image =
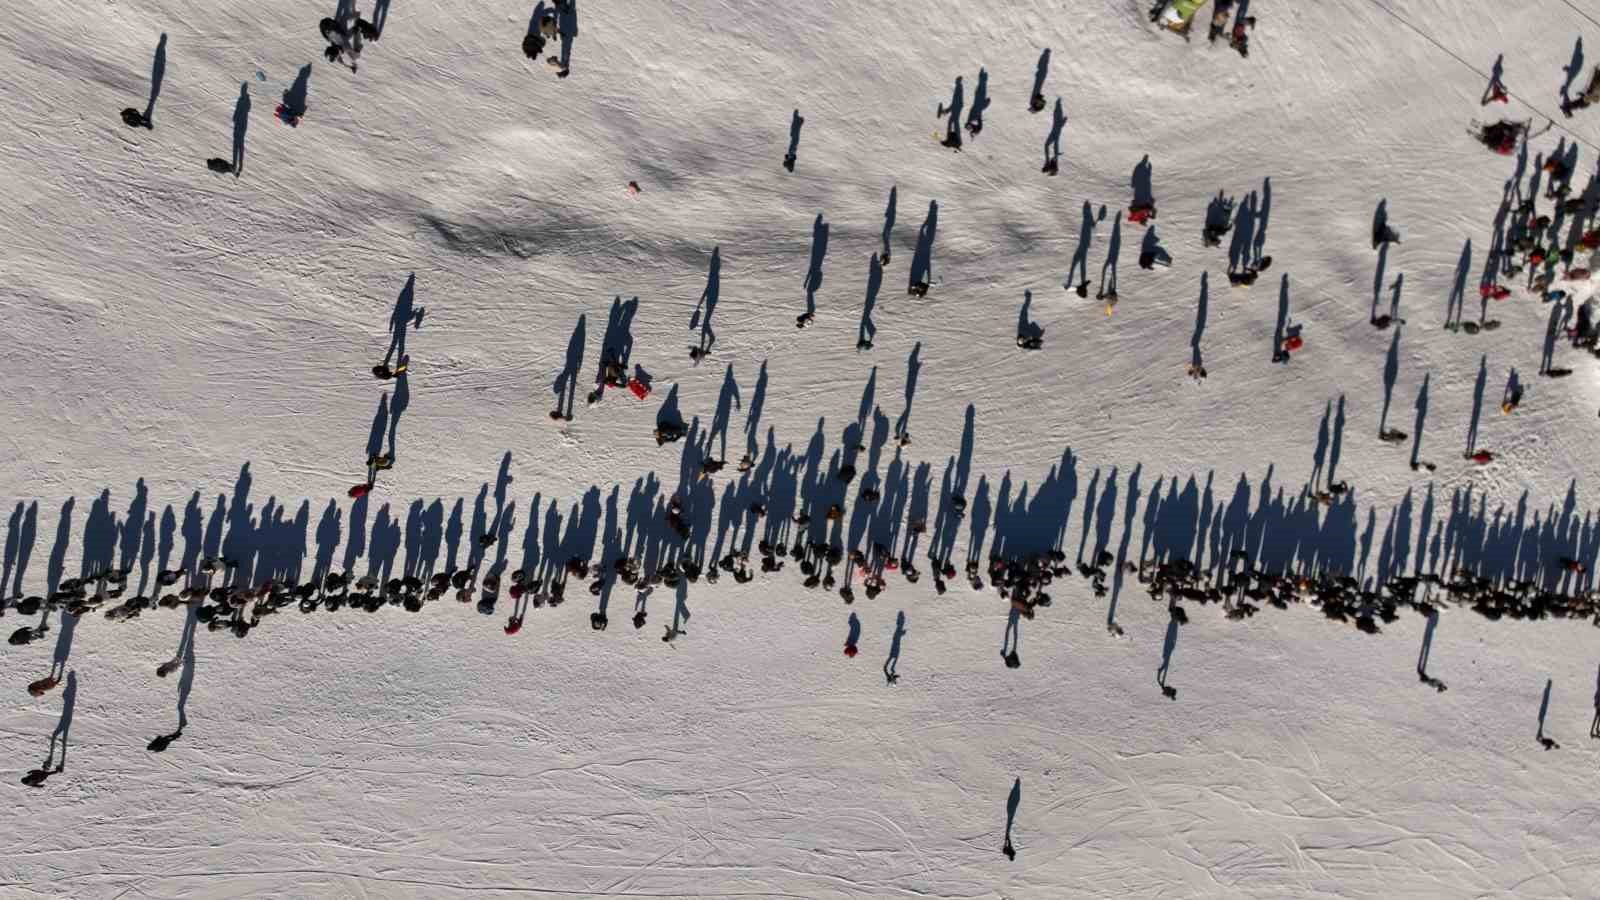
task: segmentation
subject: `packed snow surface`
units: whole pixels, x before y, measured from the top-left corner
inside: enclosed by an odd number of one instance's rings
[[[1502,192],[1520,164],[1470,139],[1471,120],[1534,120],[1523,180],[1556,148],[1578,147],[1576,191],[1595,167],[1600,111],[1556,112],[1576,38],[1600,39],[1585,3],[1406,0],[1257,3],[1249,58],[1205,41],[1206,8],[1191,43],[1152,27],[1143,2],[579,3],[566,80],[521,54],[528,4],[396,2],[354,73],[322,59],[317,4],[15,0],[0,31],[0,422],[7,593],[35,594],[104,560],[135,565],[129,591],[169,560],[231,547],[259,577],[331,568],[397,574],[463,565],[490,528],[510,569],[618,535],[659,541],[666,498],[682,492],[718,547],[724,510],[796,478],[847,499],[842,534],[904,536],[920,491],[929,522],[944,522],[952,476],[974,506],[952,537],[957,568],[995,543],[1224,567],[1233,548],[1285,566],[1336,568],[1368,582],[1467,564],[1576,591],[1592,584],[1551,570],[1556,554],[1595,556],[1600,391],[1587,355],[1555,340],[1568,379],[1537,378],[1552,308],[1516,279],[1496,331],[1470,336],[1441,328],[1467,240],[1469,320]],[[1440,614],[1427,667],[1446,693],[1417,682],[1425,619],[1408,611],[1373,637],[1300,604],[1235,621],[1194,603],[1181,633],[1130,574],[1101,599],[1075,574],[1019,633],[1020,669],[1001,663],[1009,604],[957,577],[941,598],[924,574],[848,607],[793,571],[651,593],[646,627],[630,628],[636,591],[612,585],[607,631],[590,630],[596,600],[575,577],[563,606],[530,610],[520,634],[448,597],[420,611],[278,613],[242,639],[201,626],[181,676],[154,677],[184,631],[184,612],[157,608],[128,623],[53,613],[44,640],[0,650],[0,745],[6,764],[0,890],[4,897],[1593,897],[1600,894],[1593,712],[1600,634],[1583,621],[1491,622],[1453,605]],[[1251,288],[1228,285],[1229,245],[1202,246],[1207,201],[1256,191],[1271,266]],[[618,388],[586,406],[614,302],[634,301],[631,360],[654,380],[643,402]],[[1146,228],[1126,220],[1133,170],[1147,155],[1169,269],[1137,267]],[[970,109],[983,68],[990,107],[959,155],[938,145],[956,77]],[[1052,111],[1027,112],[1037,58],[1052,49],[1044,95],[1067,112],[1058,177],[1039,173]],[[859,318],[892,189],[897,210],[870,349],[856,349]],[[372,379],[409,279],[408,372],[403,384]],[[938,205],[927,298],[901,293],[933,203]],[[63,770],[37,789],[17,783],[49,751],[58,722],[71,724]],[[1091,202],[1090,299],[1062,289]],[[709,357],[689,359],[714,256],[720,269]],[[700,481],[693,443],[722,427],[729,467]],[[165,67],[149,130],[123,126],[117,108],[145,108],[161,35]],[[552,422],[553,382],[577,356],[575,419]],[[1120,214],[1119,304],[1093,300]],[[1305,341],[1288,365],[1271,362],[1281,301]],[[350,501],[372,444],[395,453],[367,500]],[[859,475],[846,491],[827,475],[859,420]],[[308,63],[304,118],[291,129],[272,110]],[[1367,317],[1400,274],[1402,328],[1377,331]],[[658,447],[651,429],[670,402],[693,428],[687,441]],[[1513,103],[1480,108],[1488,68],[1501,53]],[[859,523],[857,488],[870,480],[901,501]],[[72,683],[36,699],[22,690],[62,655]],[[1379,260],[1369,235],[1379,201],[1403,239]],[[206,158],[231,156],[244,86],[240,177],[207,171]],[[1018,315],[1028,291],[1043,350],[1017,349]],[[1527,390],[1513,415],[1497,408],[1512,368]],[[795,109],[804,117],[794,172],[781,167]],[[1405,446],[1377,441],[1386,394]],[[1465,462],[1475,409],[1490,465]],[[1002,854],[1009,796],[1020,778],[1011,861]],[[1313,479],[1351,490],[1326,508],[1307,492]],[[792,473],[735,470],[745,448]],[[810,275],[819,215],[827,229],[821,285]],[[186,727],[163,753],[145,745],[174,729],[179,694]],[[897,684],[882,673],[902,612]],[[860,623],[859,656],[841,655],[853,612]],[[435,526],[458,516],[462,535],[442,548]],[[1197,343],[1210,377],[1184,377]],[[1154,683],[1165,654],[1174,701]],[[818,311],[800,331],[809,279]]]

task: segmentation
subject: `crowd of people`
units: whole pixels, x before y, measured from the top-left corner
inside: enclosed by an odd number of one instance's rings
[[[1406,606],[1428,617],[1446,603],[1465,607],[1491,619],[1583,618],[1600,627],[1600,594],[1589,588],[1587,562],[1571,554],[1543,560],[1540,576],[1513,580],[1465,567],[1390,577],[1375,583],[1358,572],[1302,562],[1268,566],[1245,549],[1204,567],[1180,555],[1127,557],[1102,549],[1070,562],[1062,538],[957,557],[955,534],[968,513],[968,491],[958,484],[939,491],[937,513],[916,509],[890,479],[877,477],[877,446],[864,472],[849,461],[868,449],[859,423],[843,460],[807,480],[809,495],[781,497],[750,485],[772,484],[771,454],[745,454],[719,502],[710,484],[723,472],[724,455],[702,452],[690,425],[665,417],[652,432],[658,445],[684,443],[687,479],[664,503],[646,504],[634,525],[646,536],[635,548],[614,540],[621,528],[609,528],[599,550],[555,543],[538,563],[510,569],[504,544],[510,529],[480,529],[467,565],[413,568],[396,575],[320,566],[303,576],[296,565],[261,576],[243,560],[222,554],[200,556],[191,567],[160,568],[151,591],[128,587],[134,563],[92,565],[44,593],[20,593],[0,605],[41,621],[11,631],[12,646],[41,641],[54,614],[61,623],[96,614],[124,623],[159,610],[187,610],[198,624],[242,638],[279,612],[421,611],[430,603],[454,600],[493,615],[503,598],[511,601],[503,632],[518,635],[530,609],[561,607],[574,578],[600,601],[589,622],[597,632],[610,626],[605,598],[620,584],[638,593],[632,623],[639,629],[648,621],[644,599],[657,588],[677,595],[678,606],[662,640],[683,636],[688,586],[728,579],[740,584],[790,571],[805,589],[834,593],[844,605],[875,600],[897,579],[912,587],[926,579],[938,596],[963,579],[975,594],[991,588],[1013,619],[1031,619],[1071,591],[1104,599],[1126,575],[1134,577],[1177,625],[1188,621],[1184,602],[1220,605],[1229,620],[1248,619],[1265,606],[1310,605],[1328,618],[1376,634]],[[1575,194],[1576,143],[1538,158],[1525,188],[1523,167],[1533,138],[1529,123],[1503,120],[1475,127],[1481,144],[1519,160],[1494,223],[1490,260],[1479,289],[1483,312],[1475,323],[1454,315],[1444,328],[1473,335],[1497,328],[1487,304],[1510,298],[1516,283],[1551,309],[1551,333],[1600,356],[1591,303],[1575,303],[1577,286],[1591,279],[1588,260],[1600,247],[1600,181],[1594,176]],[[1220,193],[1208,211],[1202,237],[1209,248],[1234,235],[1228,271],[1229,284],[1247,288],[1273,263],[1263,250],[1270,184],[1239,202]],[[529,59],[540,59],[551,41],[562,47],[544,61],[559,79],[568,77],[576,20],[575,0],[539,1],[521,48]],[[364,44],[379,40],[383,26],[342,5],[337,15],[320,21],[328,60],[356,69]],[[984,133],[988,72],[980,68],[973,103],[966,107],[962,78],[936,114],[947,121],[940,143],[955,150]],[[1154,231],[1157,209],[1148,156],[1135,168],[1126,222],[1146,229],[1138,262],[1143,269],[1172,262]],[[410,377],[405,335],[421,325],[422,311],[411,309],[409,285],[389,324],[391,347],[370,372],[400,395]],[[641,400],[651,392],[646,375],[628,373],[630,347],[606,347],[591,404],[609,387],[628,387]],[[1248,54],[1248,0],[1215,0],[1209,36]],[[720,255],[714,254],[707,287],[690,327],[701,331],[690,357],[697,363],[712,355]],[[919,234],[907,295],[928,296],[937,213],[934,203]],[[363,480],[348,489],[352,502],[364,503],[396,460],[391,429],[389,448],[369,446]],[[795,324],[804,329],[814,316],[829,226],[819,214],[814,225],[813,260],[804,280],[809,306]],[[1158,4],[1151,17],[1184,35],[1202,2],[1175,0]],[[713,506],[746,536],[744,543],[707,549]],[[1272,360],[1283,364],[1305,345],[1298,326],[1282,321]],[[1348,484],[1309,485],[1306,496],[1323,507],[1347,502]],[[1599,68],[1583,91],[1562,101],[1568,117],[1600,99]],[[1058,99],[1043,172],[1057,175],[1063,114]],[[1048,50],[1040,59],[1027,109],[1044,111]],[[1384,216],[1374,223],[1372,249],[1381,253],[1402,236]],[[795,111],[783,167],[795,169],[802,117]],[[59,665],[28,686],[35,696],[52,691],[64,677]],[[154,92],[148,108],[122,113],[129,127],[153,128]],[[1109,315],[1117,300],[1114,264],[1097,295]],[[1397,309],[1379,316],[1376,301],[1370,323],[1379,330],[1405,324]],[[890,263],[893,197],[876,272]],[[1547,354],[1538,374],[1555,379],[1572,373]],[[1496,73],[1483,103],[1504,102],[1510,97]],[[1496,458],[1488,449],[1467,447],[1466,462],[1483,466]],[[1042,331],[1017,335],[1019,349],[1040,350]],[[1397,429],[1380,427],[1379,440],[1400,445],[1409,437]],[[1069,273],[1067,286],[1087,296],[1087,248],[1080,283]],[[213,168],[239,174],[243,149]],[[560,422],[573,418],[570,396],[550,416]],[[1509,388],[1501,410],[1512,414],[1523,395]],[[1020,668],[1020,656],[1012,639],[1003,664]],[[1204,380],[1197,339],[1190,377]],[[900,428],[893,467],[911,438]],[[170,659],[155,667],[163,678],[178,664]],[[1085,203],[1086,236],[1095,224]]]

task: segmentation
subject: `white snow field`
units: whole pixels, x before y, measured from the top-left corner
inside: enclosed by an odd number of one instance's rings
[[[1558,147],[1577,146],[1576,192],[1595,169],[1600,109],[1560,118],[1557,95],[1580,36],[1600,58],[1600,11],[1584,0],[1257,0],[1250,57],[1195,39],[1156,32],[1142,2],[580,2],[567,80],[521,54],[531,3],[397,0],[355,74],[320,58],[322,3],[13,0],[0,27],[0,515],[6,528],[4,595],[37,595],[104,562],[134,566],[128,593],[152,591],[155,571],[222,550],[244,560],[235,578],[436,572],[466,563],[486,528],[504,535],[483,563],[532,568],[643,541],[660,562],[666,497],[683,492],[708,559],[753,540],[740,506],[799,483],[820,532],[828,497],[845,500],[841,532],[862,548],[924,514],[916,585],[891,572],[884,594],[847,605],[794,570],[652,593],[645,627],[633,629],[634,589],[608,586],[609,629],[593,632],[585,579],[507,636],[508,597],[488,617],[448,596],[420,610],[278,612],[242,639],[200,626],[182,671],[156,678],[184,633],[184,611],[157,608],[130,622],[8,610],[4,632],[48,618],[44,639],[0,649],[1,897],[314,897],[1600,897],[1600,741],[1590,741],[1600,636],[1585,620],[1493,621],[1451,604],[1440,613],[1427,668],[1449,691],[1417,681],[1425,619],[1409,610],[1371,636],[1301,603],[1236,621],[1193,602],[1181,631],[1130,575],[1099,599],[1075,573],[1019,632],[1020,669],[1001,662],[1009,604],[959,576],[937,597],[923,550],[948,540],[958,566],[998,545],[1128,561],[1191,558],[1215,576],[1236,548],[1280,569],[1348,573],[1366,582],[1463,567],[1576,592],[1593,584],[1554,568],[1561,554],[1595,563],[1600,390],[1588,355],[1557,339],[1552,361],[1575,377],[1538,378],[1551,308],[1521,280],[1490,312],[1504,327],[1472,336],[1442,328],[1464,241],[1469,320],[1505,183],[1519,166],[1468,137],[1471,120],[1534,119],[1523,184]],[[1207,201],[1219,190],[1271,204],[1262,249],[1274,263],[1251,288],[1228,286],[1229,244],[1202,246]],[[1135,166],[1148,154],[1169,268],[1137,267],[1144,227],[1122,221],[1116,313],[1093,299]],[[655,379],[644,402],[617,388],[586,407],[614,298],[636,302],[631,359]],[[1368,325],[1379,258],[1369,233],[1380,200],[1404,240],[1385,252],[1381,305],[1403,273],[1400,336]],[[959,155],[934,140],[958,75],[970,109],[982,66],[992,106]],[[422,324],[405,332],[406,383],[374,381],[396,302],[411,275]],[[857,326],[891,188],[898,208],[869,351],[856,349]],[[1052,111],[1027,112],[1035,61],[1052,49],[1044,96],[1067,110],[1059,177],[1039,173]],[[1089,299],[1063,289],[1086,201],[1109,208],[1088,249]],[[715,251],[722,266],[710,357],[692,363],[693,317]],[[797,331],[818,213],[829,228],[814,326]],[[933,286],[924,300],[901,292],[934,201]],[[240,178],[207,171],[206,157],[229,157],[241,83],[250,97]],[[548,418],[568,352],[582,352],[573,422]],[[161,34],[166,68],[150,131],[121,124],[119,107],[145,108]],[[1306,343],[1286,366],[1271,362],[1281,294]],[[700,482],[694,441],[726,428],[728,468]],[[291,129],[272,110],[309,62],[306,115]],[[650,431],[673,391],[690,439],[658,447]],[[351,502],[371,445],[395,448],[370,497]],[[863,409],[866,429],[849,489],[831,475]],[[1502,53],[1512,104],[1479,107],[1489,68]],[[1185,378],[1205,278],[1204,383]],[[1026,291],[1044,349],[1025,353],[1014,342]],[[61,657],[71,683],[35,699],[23,689]],[[793,174],[781,167],[793,110],[805,117]],[[1399,448],[1377,440],[1390,368],[1389,425],[1412,434]],[[1527,391],[1513,415],[1496,408],[1513,368]],[[953,527],[947,485],[963,481],[973,509]],[[1351,485],[1330,508],[1310,496],[1312,478]],[[1463,460],[1476,404],[1486,467]],[[1011,861],[1002,854],[1009,794],[1020,778]],[[896,450],[915,356],[910,445]],[[735,471],[750,430],[761,453],[754,473]],[[882,672],[903,612],[897,684]],[[860,622],[859,657],[842,655],[852,611]],[[18,782],[49,762],[63,767],[36,788]],[[1173,701],[1155,683],[1165,650]],[[730,377],[741,405],[717,410]]]

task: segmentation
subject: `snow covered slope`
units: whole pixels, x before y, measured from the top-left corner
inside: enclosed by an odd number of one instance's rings
[[[1141,0],[1078,4],[580,2],[568,80],[521,56],[528,5],[397,2],[355,75],[321,60],[315,4],[122,0],[85,6],[20,0],[0,38],[0,321],[0,512],[8,516],[7,571],[30,594],[95,557],[138,560],[151,543],[138,523],[195,505],[213,538],[176,534],[173,561],[203,545],[245,548],[261,570],[444,568],[447,554],[406,527],[412,505],[502,509],[510,563],[579,522],[623,528],[638,479],[724,494],[760,392],[754,441],[827,463],[864,409],[868,436],[904,419],[915,441],[872,456],[884,479],[929,465],[933,516],[947,465],[970,468],[968,497],[1035,497],[1054,467],[1051,501],[991,521],[1020,542],[1063,526],[1066,553],[1223,555],[1247,543],[1277,561],[1335,565],[1367,579],[1472,562],[1507,577],[1546,576],[1551,552],[1596,546],[1594,363],[1557,341],[1569,380],[1537,379],[1550,308],[1522,290],[1491,310],[1505,325],[1475,338],[1441,328],[1464,242],[1470,240],[1469,314],[1502,189],[1517,167],[1464,135],[1497,54],[1513,92],[1550,115],[1576,38],[1600,39],[1580,4],[1360,0],[1258,5],[1251,57],[1153,32]],[[575,580],[566,606],[532,611],[520,635],[457,604],[271,618],[244,640],[200,629],[183,736],[158,755],[145,744],[172,729],[178,678],[155,679],[184,626],[178,611],[115,624],[98,615],[0,655],[0,745],[18,777],[45,755],[64,697],[24,693],[61,648],[76,679],[66,769],[37,791],[7,779],[0,895],[86,897],[592,895],[680,897],[1596,896],[1600,887],[1589,741],[1598,634],[1583,622],[1491,623],[1456,608],[1440,617],[1428,669],[1451,686],[1437,695],[1414,677],[1424,623],[1412,614],[1368,637],[1301,607],[1234,622],[1195,607],[1172,655],[1173,703],[1155,685],[1168,619],[1130,577],[1116,591],[1122,638],[1107,635],[1108,604],[1075,578],[1022,630],[1020,671],[997,658],[1008,610],[992,593],[903,582],[858,603],[861,656],[841,657],[849,610],[789,572],[690,591],[688,633],[670,646],[656,638],[674,603],[657,591],[645,630],[627,628],[632,592],[614,594],[608,631],[587,628],[593,601]],[[1171,268],[1137,268],[1143,228],[1122,222],[1116,313],[1063,289],[1086,202],[1108,208],[1086,257],[1094,287],[1146,155]],[[1271,197],[1263,248],[1274,264],[1251,289],[1227,286],[1228,249],[1201,246],[1206,203],[1218,191]],[[701,485],[650,432],[671,391],[685,420],[710,428],[731,377],[727,471]],[[585,405],[614,298],[639,299],[630,334],[656,393]],[[1403,273],[1400,337],[1368,326],[1378,258],[1368,235],[1380,199],[1404,241],[1387,252],[1381,291]],[[407,332],[407,396],[367,374],[389,346],[390,315],[409,278],[422,326]],[[933,139],[957,75],[970,105],[983,66],[992,105],[959,156]],[[1053,50],[1045,96],[1067,110],[1060,176],[1038,172],[1050,114],[1026,112],[1036,59]],[[870,352],[856,349],[857,323],[892,188],[897,212]],[[1596,164],[1600,111],[1588,110],[1534,141],[1528,161],[1579,140],[1578,188]],[[714,252],[720,263],[715,347],[697,367],[686,351]],[[920,301],[901,292],[930,203],[938,203],[932,290]],[[829,227],[815,325],[797,331],[818,213]],[[397,460],[359,511],[344,497],[376,440]],[[1392,369],[1388,423],[1420,438],[1432,477],[1376,438]],[[162,33],[166,68],[150,131],[123,127],[115,111],[144,105]],[[205,158],[230,155],[241,84],[249,95],[241,178],[209,173]],[[552,423],[552,381],[580,353],[576,420]],[[1269,361],[1283,296],[1307,343],[1287,367]],[[271,111],[308,63],[308,113],[292,130]],[[1044,350],[1016,350],[1018,311],[1028,290]],[[1327,513],[1302,492],[1314,474],[1353,490]],[[1203,384],[1184,378],[1204,289]],[[1009,791],[1021,778],[1012,862],[1000,854]],[[1528,390],[1513,416],[1495,409],[1512,367]],[[1489,467],[1462,462],[1476,405]],[[899,684],[878,671],[904,611]],[[780,167],[794,109],[805,117],[793,174]],[[1564,746],[1546,753],[1533,740],[1548,678],[1546,731]]]

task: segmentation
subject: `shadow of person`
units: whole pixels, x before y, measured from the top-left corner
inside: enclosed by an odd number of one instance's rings
[[[284,91],[281,98],[282,108],[281,118],[292,124],[306,113],[308,106],[308,96],[309,80],[312,70],[312,65],[308,63],[302,66],[290,88]]]
[[[381,38],[384,29],[392,0],[375,0],[371,23],[373,27],[373,41]]]
[[[1103,263],[1099,287],[1096,298],[1106,302],[1105,311],[1109,317],[1117,301],[1117,270],[1120,256],[1122,211],[1118,211],[1115,217],[1107,255]]]
[[[709,353],[716,340],[716,336],[711,324],[713,315],[720,296],[720,244],[714,248],[708,269],[707,282],[693,314],[689,326],[690,330],[699,329],[699,344],[690,348],[690,357],[696,364]]]
[[[783,161],[784,168],[789,172],[793,172],[797,159],[797,152],[804,120],[796,108],[792,113],[790,128],[790,140]]]
[[[884,216],[884,223],[881,235],[881,247],[879,259],[880,264],[884,266],[889,265],[891,258],[891,239],[896,217],[897,205],[897,186],[892,186],[887,203]]]
[[[183,669],[178,683],[177,716],[177,725],[172,733],[158,736],[152,739],[146,747],[151,752],[163,752],[174,741],[182,736],[187,725],[186,706],[194,683],[195,661],[193,642],[194,631],[192,627],[185,630],[184,647],[181,655]]]
[[[974,93],[974,99],[966,120],[966,128],[971,137],[976,138],[983,128],[983,115],[990,103],[987,93],[988,87],[988,74],[985,68],[980,67],[977,86]]]
[[[869,258],[869,269],[866,293],[858,328],[857,350],[872,350],[877,328],[872,316],[883,279],[882,264],[879,256],[874,255]]]
[[[561,44],[557,77],[566,78],[570,73],[572,47],[578,32],[577,0],[565,0],[564,5],[558,4],[560,14],[558,27]]]
[[[1016,330],[1016,341],[1019,348],[1026,349],[1041,349],[1044,332],[1044,327],[1031,319],[1030,312],[1032,297],[1031,290],[1025,290],[1024,300],[1018,314]]]
[[[901,650],[902,637],[908,632],[905,626],[906,616],[903,610],[898,612],[895,628],[892,636],[889,654],[885,661],[883,668],[887,683],[892,685],[897,683],[899,676],[896,670]]]
[[[1048,73],[1051,55],[1051,48],[1044,48],[1039,57],[1036,67],[1028,108],[1031,113],[1037,113],[1043,110],[1046,104],[1042,91]]]
[[[1554,680],[1547,678],[1538,715],[1538,729],[1536,733],[1536,738],[1539,744],[1546,750],[1559,749],[1560,744],[1544,734],[1546,719]]]
[[[1156,202],[1153,191],[1153,166],[1150,161],[1148,155],[1144,155],[1133,171],[1131,178],[1133,201],[1130,207],[1131,211],[1149,210],[1149,218],[1154,218]]]
[[[397,297],[388,321],[388,327],[390,342],[382,362],[385,367],[397,357],[404,357],[406,353],[406,333],[408,327],[420,328],[422,310],[415,307],[415,272],[409,274],[406,282]]]
[[[1000,653],[1005,664],[1008,668],[1020,668],[1019,642],[1020,638],[1019,629],[1021,611],[1015,603],[1009,613],[1003,634],[1002,645]],[[983,497],[987,488],[980,482],[979,497]]]
[[[236,178],[241,177],[245,150],[245,141],[251,106],[248,82],[242,82],[238,98],[233,115],[232,172]]]
[[[1434,678],[1427,673],[1427,668],[1431,651],[1431,647],[1438,620],[1438,613],[1435,609],[1429,613],[1426,620],[1423,638],[1417,664],[1417,673],[1421,682],[1432,687],[1438,692],[1442,692],[1447,689],[1446,685],[1438,679]]]
[[[954,85],[951,100],[948,106],[942,104],[937,107],[936,117],[948,116],[946,127],[946,137],[941,141],[942,145],[959,152],[962,144],[961,133],[961,116],[965,105],[963,77],[957,76]]]
[[[908,284],[908,295],[920,297],[925,297],[933,279],[932,260],[933,247],[937,232],[938,208],[937,201],[930,201],[929,211],[923,224],[920,228],[911,266]]]
[[[816,309],[816,292],[822,287],[824,275],[823,266],[829,241],[830,225],[825,222],[822,214],[818,213],[813,224],[813,236],[810,260],[803,284],[806,295],[806,311],[796,322],[802,327],[809,324],[814,317]]]
[[[573,417],[577,388],[585,350],[586,334],[586,314],[581,314],[570,337],[563,369],[551,386],[556,398],[556,405],[550,414],[550,419],[570,421]]]
[[[1170,266],[1172,262],[1172,258],[1170,254],[1161,244],[1155,228],[1151,227],[1146,231],[1142,240],[1139,264],[1141,269],[1152,269],[1155,265]]]
[[[162,32],[155,52],[152,65],[151,86],[146,108],[142,114],[143,126],[147,128],[153,128],[153,111],[163,85],[166,66],[166,54],[167,34]]]
[[[1594,702],[1595,715],[1591,725],[1590,735],[1592,739],[1600,739],[1600,672],[1597,672],[1597,681]]]
[[[51,775],[58,774],[64,770],[69,734],[74,712],[78,685],[75,671],[68,671],[61,715],[55,728],[51,735],[47,756],[43,764],[38,768],[31,770],[21,779],[21,783],[33,787],[42,786]],[[59,757],[56,755],[59,741]]]
[[[1004,842],[1002,852],[1010,859],[1014,860],[1016,855],[1012,840],[1012,834],[1015,818],[1021,801],[1021,789],[1020,776],[1015,781],[1009,793],[1007,803],[1007,817]]]
[[[1162,662],[1157,672],[1157,682],[1165,696],[1169,699],[1175,700],[1177,695],[1177,689],[1166,684],[1172,657],[1176,647],[1179,627],[1179,621],[1175,616],[1170,618],[1165,636],[1162,657]]]
[[[1423,382],[1419,390],[1415,403],[1416,416],[1414,422],[1410,464],[1413,471],[1426,467],[1431,471],[1432,464],[1423,462],[1420,457],[1420,446],[1427,415],[1429,402],[1429,390],[1431,373],[1425,373]]]

